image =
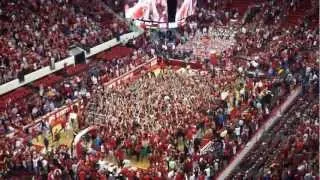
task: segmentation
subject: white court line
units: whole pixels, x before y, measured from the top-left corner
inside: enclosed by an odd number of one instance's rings
[[[287,98],[285,102],[281,105],[279,109],[276,110],[273,116],[268,119],[268,120],[259,130],[251,139],[241,151],[232,161],[219,175],[216,180],[223,180],[227,178],[235,168],[239,165],[242,160],[250,151],[253,147],[260,139],[263,133],[269,130],[276,121],[281,117],[281,113],[287,109],[301,92],[301,87],[300,87],[296,89],[287,97]]]

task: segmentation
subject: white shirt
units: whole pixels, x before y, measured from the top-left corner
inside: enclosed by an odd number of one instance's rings
[[[235,130],[235,134],[238,136],[240,136],[240,127],[236,127]]]
[[[97,78],[94,76],[92,76],[91,79],[93,84],[96,85],[97,83]]]
[[[171,179],[173,179],[174,175],[174,171],[170,171],[168,174],[168,178]]]
[[[206,175],[206,177],[209,177],[211,172],[210,173],[210,168],[209,167],[205,169]]]
[[[33,167],[38,167],[38,162],[39,158],[37,157],[38,158],[34,158],[32,159],[33,165]]]
[[[48,163],[48,161],[44,159],[43,158],[42,163],[43,167],[47,167]]]

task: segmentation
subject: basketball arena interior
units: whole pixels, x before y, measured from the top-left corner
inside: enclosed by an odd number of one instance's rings
[[[212,180],[319,180],[319,1],[315,0],[0,0],[0,179],[9,180]]]

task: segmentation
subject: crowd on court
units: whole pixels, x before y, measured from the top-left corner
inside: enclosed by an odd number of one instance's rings
[[[124,163],[124,158],[133,156],[138,158],[149,157],[151,169],[147,172],[149,176],[165,178],[200,176],[212,177],[217,174],[248,140],[251,135],[255,132],[262,122],[263,117],[269,113],[268,106],[271,106],[271,95],[268,89],[273,85],[267,81],[242,81],[241,77],[231,71],[212,74],[200,75],[197,71],[193,76],[189,71],[179,73],[165,69],[158,75],[147,75],[132,84],[116,87],[111,89],[99,90],[95,97],[90,101],[89,112],[86,116],[88,124],[106,124],[96,138],[101,140],[92,139],[93,143],[88,143],[90,147],[83,147],[89,153],[103,152],[107,156],[115,156],[120,166]],[[203,136],[208,136],[214,143],[215,154],[200,154]],[[245,110],[245,113],[240,113]],[[93,151],[87,149],[94,149]]]

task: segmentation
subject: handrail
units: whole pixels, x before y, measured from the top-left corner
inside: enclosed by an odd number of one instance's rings
[[[25,75],[25,80],[24,82],[20,82],[17,78],[13,80],[6,83],[0,85],[0,96],[11,91],[44,77],[62,69],[66,66],[74,65],[75,63],[75,59],[73,55],[55,63],[55,69],[51,69],[50,66],[47,66],[35,71]],[[86,53],[86,58],[87,58],[91,57],[108,49],[118,45],[122,43],[121,41],[117,41],[115,38],[108,41],[98,45],[90,49],[90,53]],[[120,37],[121,40],[125,41],[136,38],[142,34],[144,32],[138,31],[140,32],[132,32],[125,34]]]
[[[268,131],[279,119],[281,117],[282,113],[286,111],[294,101],[300,94],[302,90],[302,87],[298,87],[287,97],[286,101],[281,104],[279,108],[275,109],[274,110],[274,115],[269,118],[259,129],[249,141],[246,145],[234,158],[222,172],[218,175],[216,179],[221,180],[228,178],[228,177],[232,172],[240,163],[247,155],[254,146],[262,137],[263,133]]]

